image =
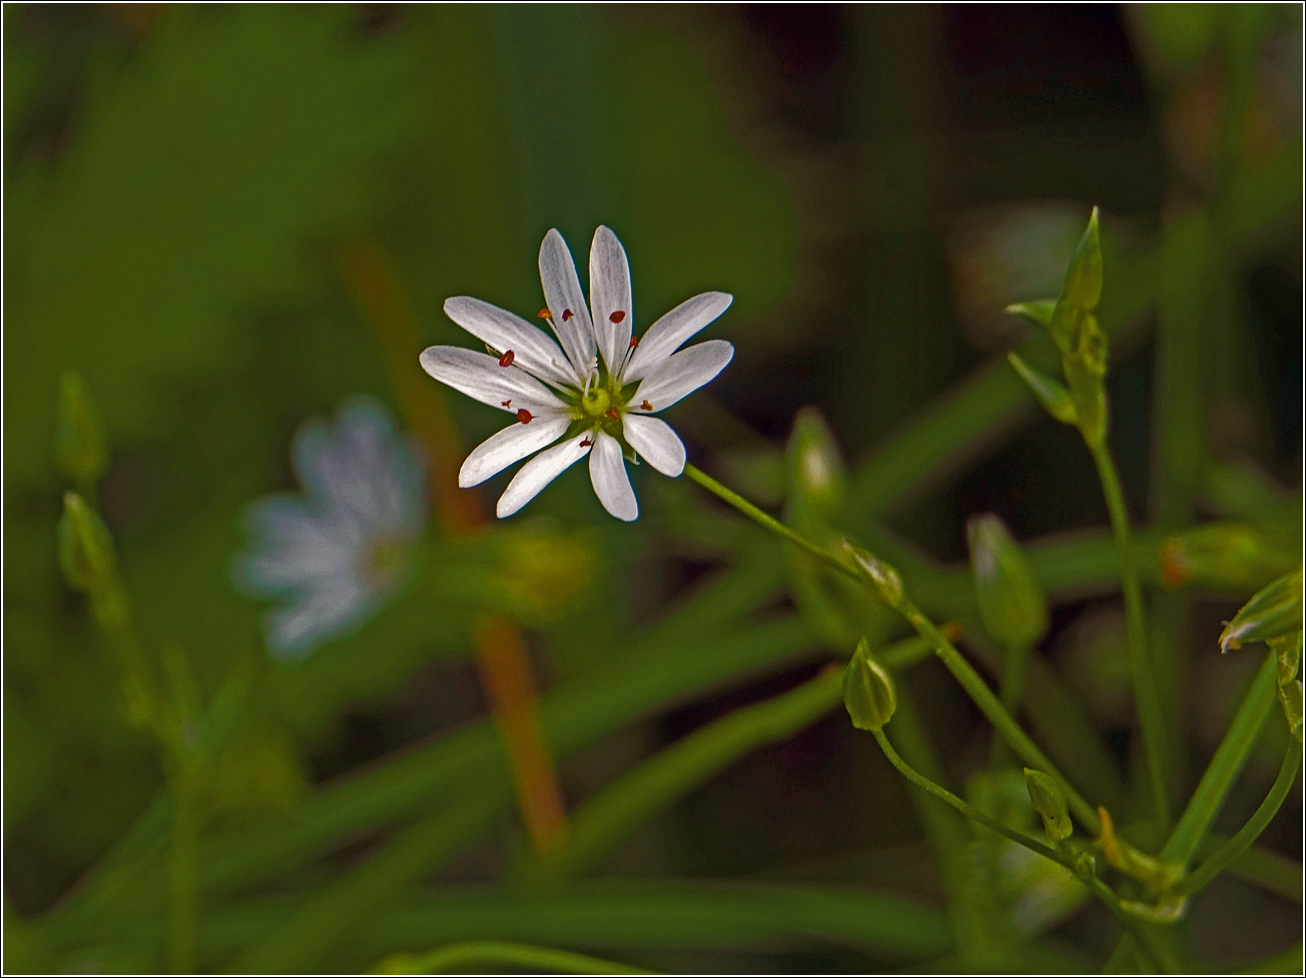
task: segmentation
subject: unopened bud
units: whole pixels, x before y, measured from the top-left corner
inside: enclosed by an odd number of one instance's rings
[[[1238,648],[1246,642],[1266,640],[1290,635],[1302,629],[1302,598],[1303,572],[1300,568],[1276,580],[1254,595],[1225,627],[1219,639],[1222,652]]]
[[[1064,423],[1074,424],[1078,421],[1074,402],[1069,392],[1064,385],[1029,366],[1016,353],[1008,353],[1008,360],[1045,409],[1056,419]]]
[[[1091,312],[1097,305],[1100,297],[1103,277],[1098,218],[1098,208],[1094,207],[1087,226],[1069,266],[1062,293],[1073,306],[1084,312]]]
[[[881,599],[892,608],[898,609],[901,604],[903,596],[903,587],[900,575],[892,566],[880,560],[870,553],[845,541],[845,546],[858,567],[874,586]]]
[[[1250,589],[1284,572],[1293,556],[1286,547],[1277,547],[1254,527],[1235,522],[1224,521],[1205,525],[1167,538],[1158,549],[1158,561],[1162,582],[1167,587],[1173,589],[1189,585],[1222,588]]]
[[[1047,836],[1054,843],[1059,843],[1073,835],[1073,827],[1068,811],[1068,805],[1065,795],[1060,786],[1053,778],[1037,770],[1025,768],[1024,773],[1030,798],[1036,810],[1042,818]]]
[[[1048,630],[1048,616],[1046,600],[1019,548],[1000,519],[991,513],[971,518],[967,526],[971,563],[981,617],[990,635],[1009,647],[1024,648],[1036,643]]]
[[[66,475],[81,489],[91,486],[103,475],[108,463],[108,449],[98,411],[80,374],[70,368],[61,375],[58,397],[56,428],[56,446],[59,463]]]
[[[789,441],[786,454],[792,504],[829,523],[838,519],[844,504],[847,477],[846,468],[838,447],[825,421],[815,408],[807,407],[798,412]]]
[[[64,511],[58,525],[58,539],[60,566],[69,585],[76,590],[88,592],[104,586],[113,578],[116,566],[111,536],[107,528],[97,515],[76,492],[68,491],[64,495]]]
[[[854,726],[860,729],[872,731],[880,730],[891,719],[896,708],[896,700],[892,678],[879,662],[871,655],[869,644],[864,637],[859,643],[844,674],[843,691],[845,705]]]

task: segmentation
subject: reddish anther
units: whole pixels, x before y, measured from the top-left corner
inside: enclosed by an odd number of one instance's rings
[[[574,314],[569,308],[563,310],[562,318],[564,322],[568,321]]]
[[[511,408],[511,399],[501,401],[501,406],[507,408]]]
[[[511,366],[514,361],[515,357],[514,351],[510,349],[503,354],[499,359],[499,365],[504,368]]]
[[[610,321],[614,323],[619,323],[624,320],[626,313],[620,310],[618,310],[611,313],[609,317]]]
[[[638,337],[632,336],[629,342],[629,348],[633,349],[637,347],[639,342]]]
[[[548,319],[552,318],[550,310],[547,308],[542,308],[538,314],[538,318],[544,319]]]
[[[607,417],[615,421],[620,419],[617,409],[615,407],[611,407],[604,413]]]
[[[587,437],[580,442],[580,447],[588,447],[592,446],[593,442],[589,437]]]
[[[654,409],[648,399],[642,401],[640,406],[642,410],[647,411],[651,411]]]
[[[533,416],[529,411],[523,408],[519,410],[515,413],[520,423],[527,424],[532,420]]]

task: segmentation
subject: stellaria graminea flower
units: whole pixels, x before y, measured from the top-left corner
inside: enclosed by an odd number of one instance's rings
[[[539,452],[515,474],[496,506],[501,519],[517,512],[565,469],[589,454],[590,480],[599,499],[611,515],[628,522],[638,517],[638,507],[622,458],[641,456],[664,475],[679,477],[686,462],[685,446],[671,427],[653,416],[715,378],[733,357],[733,345],[718,338],[675,351],[729,308],[732,295],[710,291],[687,300],[656,321],[640,339],[634,336],[629,266],[624,248],[610,228],[598,227],[590,251],[590,304],[587,308],[571,254],[559,231],[550,229],[541,246],[539,266],[547,308],[540,311],[559,341],[516,315],[478,299],[462,296],[445,300],[446,315],[494,351],[492,356],[453,346],[431,346],[421,354],[421,365],[432,377],[480,401],[514,415],[517,421],[474,448],[459,472],[459,486],[476,486],[519,460]]]
[[[301,660],[326,641],[362,624],[393,595],[405,580],[412,549],[425,524],[427,509],[424,471],[416,445],[399,435],[388,412],[371,398],[355,397],[341,405],[334,422],[317,420],[302,425],[294,439],[291,459],[306,496],[274,495],[256,501],[246,510],[245,523],[252,540],[232,566],[237,588],[254,598],[284,598],[285,604],[265,617],[265,631],[268,651],[280,660]]]

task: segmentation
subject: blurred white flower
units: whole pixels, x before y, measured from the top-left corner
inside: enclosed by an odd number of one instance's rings
[[[588,454],[591,482],[599,499],[611,515],[628,522],[638,517],[638,507],[622,458],[641,456],[662,473],[675,478],[684,470],[685,447],[670,425],[652,416],[712,380],[732,359],[734,347],[724,340],[710,340],[676,353],[685,342],[722,314],[732,302],[732,295],[711,291],[687,300],[654,323],[639,340],[632,334],[633,318],[629,267],[623,246],[611,230],[601,225],[594,236],[590,254],[590,303],[587,309],[572,256],[558,230],[549,230],[541,246],[539,266],[547,307],[538,314],[548,321],[558,340],[512,313],[472,297],[449,298],[443,307],[451,319],[494,350],[492,356],[453,346],[433,346],[421,353],[421,365],[432,377],[476,399],[514,415],[518,421],[483,442],[466,458],[459,475],[460,487],[473,487],[527,456],[540,452],[518,471],[499,500],[496,511],[501,519],[518,511],[565,469]]]
[[[417,445],[399,434],[387,410],[370,398],[354,397],[341,404],[334,422],[316,419],[301,426],[294,439],[292,460],[305,496],[279,494],[255,501],[245,513],[245,524],[251,538],[248,547],[233,562],[233,576],[239,591],[259,599],[283,599],[283,606],[269,613],[264,622],[268,652],[281,660],[301,660],[325,642],[359,626],[391,598],[406,579],[413,547],[425,526],[427,511],[425,475]]]

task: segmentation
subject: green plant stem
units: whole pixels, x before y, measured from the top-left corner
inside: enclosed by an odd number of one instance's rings
[[[452,972],[468,972],[473,965],[500,965],[517,966],[506,970],[528,969],[545,973],[647,975],[656,973],[572,952],[507,941],[474,941],[451,945],[420,955],[402,954],[392,955],[374,969],[372,974],[430,974]]]
[[[882,728],[872,731],[884,754],[897,770],[913,784],[956,809],[963,815],[976,821],[993,831],[1030,850],[1061,865],[1066,865],[1057,852],[1050,847],[1014,830],[984,813],[932,781],[919,774],[903,760],[892,746]]]
[[[1154,814],[1164,834],[1172,826],[1166,762],[1165,722],[1152,662],[1147,645],[1147,626],[1141,588],[1135,562],[1128,513],[1114,462],[1106,442],[1091,447],[1108,509],[1114,538],[1120,562],[1121,582],[1124,598],[1128,642],[1135,699],[1151,786]]]
[[[1237,711],[1223,739],[1160,855],[1163,862],[1184,863],[1189,861],[1218,812],[1228,791],[1239,774],[1260,733],[1274,700],[1277,675],[1277,659],[1272,651],[1267,656]]]
[[[178,974],[193,974],[195,970],[196,937],[199,905],[199,892],[197,847],[199,815],[193,775],[184,770],[177,770],[172,777],[173,815],[172,841],[169,864],[168,943],[168,964],[170,972]]]
[[[978,674],[943,635],[905,596],[898,609],[924,639],[931,644],[943,662],[1018,756],[1027,763],[1058,779],[1080,821],[1095,834],[1100,827],[1096,812],[1065,779],[1051,761],[1025,734]],[[875,588],[860,572],[829,552],[811,543],[692,465],[686,465],[685,472],[693,480],[768,529],[801,547],[826,563],[861,582],[872,594],[877,594]]]
[[[1174,889],[1175,894],[1188,895],[1197,892],[1212,881],[1251,846],[1268,825],[1286,798],[1295,780],[1302,762],[1302,744],[1294,743],[1286,753],[1278,775],[1266,798],[1243,827],[1190,875],[1181,881]]]

